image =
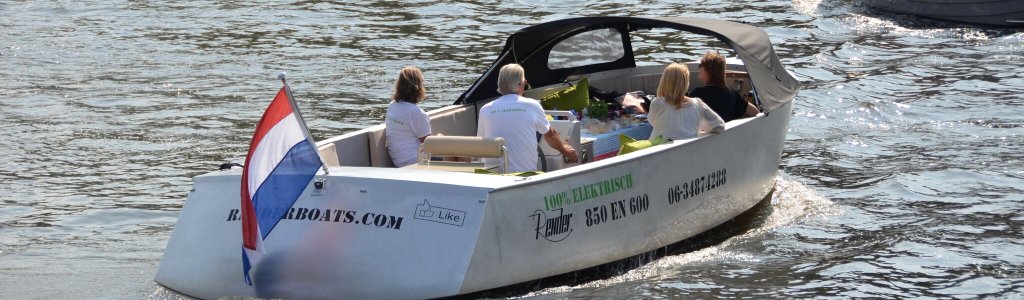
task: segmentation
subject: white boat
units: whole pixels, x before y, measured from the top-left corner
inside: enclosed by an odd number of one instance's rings
[[[1018,0],[865,0],[865,4],[872,8],[895,13],[914,15],[926,18],[955,22],[990,26],[1009,27],[1024,27],[1024,1]]]
[[[360,298],[381,299],[430,298],[478,292],[597,266],[660,248],[702,233],[750,209],[773,191],[798,83],[795,77],[783,68],[765,32],[753,26],[719,20],[684,18],[585,17],[562,20],[527,27],[511,35],[493,65],[452,105],[429,112],[433,130],[449,136],[475,136],[478,108],[496,97],[497,69],[513,61],[525,66],[527,79],[535,88],[526,92],[529,97],[549,93],[575,78],[587,77],[591,85],[607,91],[643,90],[653,94],[664,66],[636,67],[629,35],[638,30],[661,28],[712,36],[734,50],[737,57],[728,68],[745,79],[743,89],[752,90],[763,112],[756,117],[730,121],[723,133],[682,140],[579,165],[547,164],[548,172],[528,178],[459,172],[446,166],[393,168],[384,148],[382,124],[316,143],[329,168],[329,174],[320,173],[264,242],[268,251],[253,272],[253,287],[243,283],[239,213],[240,169],[217,171],[197,176],[167,246],[155,278],[159,284],[186,295],[202,298],[237,296],[269,298]],[[549,64],[559,57],[573,65],[582,61],[566,53],[549,54],[553,51],[587,51],[564,44],[581,42],[601,49],[599,57],[589,56],[584,65],[552,70]],[[581,139],[570,120],[567,135],[580,147],[592,146],[593,140]],[[692,73],[697,71],[696,63],[688,64]]]

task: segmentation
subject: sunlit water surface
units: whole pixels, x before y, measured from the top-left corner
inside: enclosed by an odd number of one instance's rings
[[[381,122],[395,72],[406,64],[425,69],[431,97],[422,105],[428,109],[449,105],[492,62],[508,34],[531,24],[580,15],[695,16],[754,23],[768,32],[783,62],[804,81],[790,126],[778,189],[751,229],[695,251],[664,257],[616,276],[574,285],[542,288],[521,296],[542,298],[881,297],[1024,296],[1024,49],[1024,33],[971,27],[878,15],[842,1],[678,1],[638,4],[631,1],[508,1],[504,3],[411,1],[346,4],[307,2],[77,2],[25,1],[0,3],[0,212],[0,297],[7,299],[46,298],[182,298],[151,281],[193,177],[243,156],[256,121],[280,84],[273,75],[286,70],[314,137],[322,139]],[[646,63],[692,60],[705,49],[668,46],[682,52],[645,56]]]

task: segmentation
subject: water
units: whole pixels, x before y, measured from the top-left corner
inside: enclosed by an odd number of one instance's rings
[[[280,84],[273,75],[286,70],[315,138],[322,139],[380,122],[395,72],[406,64],[424,68],[430,96],[422,105],[430,110],[450,103],[479,76],[514,30],[544,21],[582,15],[691,16],[721,18],[752,23],[768,31],[783,62],[804,81],[791,123],[778,191],[753,228],[716,244],[683,254],[665,257],[613,278],[536,290],[524,296],[541,298],[878,297],[1024,297],[1024,141],[1024,32],[988,30],[872,14],[845,1],[677,1],[658,3],[523,0],[496,4],[481,2],[264,3],[234,2],[3,1],[0,5],[0,147],[0,273],[0,296],[7,299],[56,298],[179,298],[151,281],[193,177],[243,156],[256,121]],[[703,49],[690,49],[678,54],[645,56],[649,63],[694,59]]]

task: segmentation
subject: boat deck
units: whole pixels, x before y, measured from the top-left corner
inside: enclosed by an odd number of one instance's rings
[[[329,166],[346,166],[380,168],[395,168],[387,152],[384,131],[384,124],[375,126],[319,142],[317,147]],[[598,134],[584,132],[584,137],[579,134],[579,130],[567,133],[560,132],[561,136],[568,138],[580,155],[582,161],[578,164],[562,164],[559,158],[549,159],[545,171],[549,172],[590,163],[615,156],[619,143],[617,136],[621,133],[639,140],[649,138],[641,133],[650,132],[647,124],[634,124]],[[591,86],[607,91],[624,92],[641,91],[651,95],[655,94],[664,65],[653,65],[581,75],[570,79],[575,80],[587,77]],[[429,112],[432,132],[450,136],[475,136],[478,114],[483,102],[461,105],[454,105],[437,109]],[[728,60],[728,77],[729,83],[739,89],[742,95],[748,94],[752,87],[742,62],[734,58]],[[552,94],[566,87],[565,83],[528,89],[524,96],[536,99]],[[441,168],[417,168],[428,172],[471,173],[474,168],[448,166]],[[697,62],[686,63],[691,72],[691,89],[702,86],[697,75]],[[742,120],[735,120],[728,123],[734,123]]]

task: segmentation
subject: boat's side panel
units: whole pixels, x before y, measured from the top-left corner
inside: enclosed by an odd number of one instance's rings
[[[561,176],[557,172],[545,174],[534,183],[527,180],[521,185],[493,192],[486,211],[477,246],[461,293],[467,293],[555,275],[617,260],[665,246],[708,230],[744,212],[766,196],[774,186],[792,105],[791,101],[767,116],[749,120],[722,133],[686,143],[680,143],[642,151],[578,167],[580,171]]]
[[[267,253],[252,271],[254,287],[244,285],[242,274],[240,224],[238,217],[239,175],[235,174],[199,177],[184,207],[157,272],[156,281],[170,288],[189,295],[204,298],[218,298],[228,296],[245,296],[265,298],[331,299],[340,298],[427,298],[456,294],[464,277],[475,242],[489,189],[434,183],[334,175],[327,177],[326,188],[319,192],[310,186],[264,241]]]

